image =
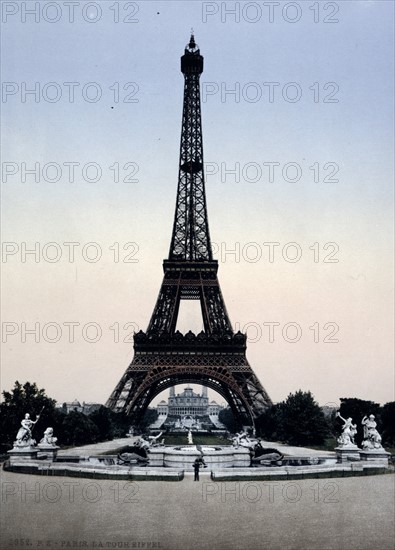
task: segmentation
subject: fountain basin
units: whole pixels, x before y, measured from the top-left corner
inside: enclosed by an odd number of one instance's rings
[[[269,461],[265,459],[265,455],[262,455],[253,462],[252,466],[255,467],[268,466],[272,467],[281,466],[289,466],[293,467],[300,466],[310,466],[333,465],[337,463],[337,459],[335,455],[331,455],[309,456],[311,457],[303,456],[294,456],[282,458],[281,460],[275,461]]]
[[[250,454],[248,449],[242,447],[236,448],[229,446],[220,447],[214,446],[204,446],[188,445],[186,446],[175,446],[151,448],[149,454],[149,464],[153,466],[192,469],[194,463],[196,459],[202,458],[208,467],[232,468],[237,467],[250,467]]]

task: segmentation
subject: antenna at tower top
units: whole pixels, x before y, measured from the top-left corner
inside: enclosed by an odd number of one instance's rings
[[[190,41],[188,45],[188,48],[191,50],[195,50],[197,47],[194,36],[194,31],[192,27],[191,30],[191,34]]]

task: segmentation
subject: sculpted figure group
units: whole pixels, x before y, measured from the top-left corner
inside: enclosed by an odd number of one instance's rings
[[[39,421],[40,415],[36,415],[36,420],[31,420],[29,413],[26,413],[24,418],[21,422],[21,426],[18,431],[16,436],[16,440],[14,443],[14,447],[19,448],[24,448],[32,446],[32,447],[36,446],[36,441],[37,440],[33,439],[32,432],[34,425]],[[53,434],[53,428],[49,427],[44,431],[43,437],[40,441],[41,444],[56,446],[57,438]]]
[[[372,414],[368,417],[364,416],[361,422],[363,429],[363,434],[364,438],[362,442],[362,448],[366,450],[382,449],[381,441],[382,439],[376,428],[377,424],[375,420],[375,416]],[[352,423],[352,418],[350,417],[346,420],[337,412],[336,416],[340,418],[343,422],[342,433],[338,439],[339,447],[357,447],[354,439],[357,432],[357,425]]]
[[[147,451],[152,447],[155,447],[163,445],[163,441],[159,441],[159,438],[162,436],[163,432],[161,431],[158,435],[154,436],[142,436],[136,441],[135,445],[138,447]]]
[[[369,417],[364,416],[361,422],[363,429],[363,435],[362,448],[366,450],[382,449],[381,436],[377,430],[377,425],[375,417],[372,413]],[[36,442],[32,435],[32,431],[41,416],[37,415],[36,420],[31,420],[29,413],[26,413],[16,436],[14,447],[20,448],[23,447],[36,446]],[[337,441],[340,447],[346,447],[357,448],[355,441],[355,436],[357,432],[357,425],[353,422],[351,417],[344,419],[339,412],[335,415],[343,421],[342,432]],[[236,449],[240,446],[252,450],[259,444],[259,440],[255,438],[250,438],[246,431],[238,432],[232,439],[233,445]],[[151,447],[157,446],[164,443],[159,441],[162,431],[156,436],[150,436],[146,440],[143,436],[137,441],[136,445],[146,451]],[[55,446],[57,441],[53,433],[53,428],[48,427],[44,433],[40,443]],[[190,430],[188,436],[188,440],[192,440],[192,434]]]

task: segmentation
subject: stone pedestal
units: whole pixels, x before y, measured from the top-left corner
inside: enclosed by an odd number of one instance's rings
[[[52,462],[55,461],[59,447],[55,445],[45,443],[41,443],[37,445],[38,451],[38,458],[43,458],[45,457]]]
[[[352,461],[360,461],[360,456],[361,450],[355,445],[349,445],[347,446],[343,446],[335,448],[337,459],[338,462],[342,463]]]
[[[29,446],[23,447],[15,447],[7,452],[10,457],[10,465],[23,461],[31,461],[37,459],[37,451],[38,453],[37,447]]]
[[[237,449],[233,447],[233,467],[249,467],[251,464],[251,459],[250,450],[246,448],[239,446]]]
[[[180,468],[192,471],[195,460],[203,457],[206,466],[210,470],[239,467],[249,467],[251,463],[250,450],[240,446],[237,449],[231,446],[209,446],[203,445],[198,448],[194,445],[188,446],[184,445],[179,447],[164,446],[151,448],[148,454],[150,467],[167,467]]]
[[[388,466],[389,460],[391,455],[382,448],[380,449],[366,449],[360,451],[360,456],[361,460],[366,461],[372,461],[382,463]]]
[[[148,454],[149,462],[149,466],[152,467],[163,467],[164,465],[164,460],[165,448],[164,446],[162,447],[152,447],[149,452]]]
[[[195,445],[190,446],[176,447],[166,447],[163,458],[165,467],[170,467],[186,469],[191,469],[196,459],[200,459],[202,456],[201,452],[197,449]],[[151,464],[151,451],[150,453],[150,466]]]

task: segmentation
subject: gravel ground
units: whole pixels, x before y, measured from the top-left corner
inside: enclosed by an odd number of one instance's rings
[[[206,472],[202,472],[200,482],[193,482],[193,474],[188,472],[183,482],[132,482],[24,475],[2,471],[1,549],[20,548],[156,548],[167,550],[278,550],[392,550],[394,546],[394,475],[338,479],[260,482],[212,482]]]

